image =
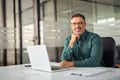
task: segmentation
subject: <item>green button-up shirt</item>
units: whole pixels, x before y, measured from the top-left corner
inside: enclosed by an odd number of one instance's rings
[[[94,33],[88,32],[86,29],[85,31],[81,36],[79,40],[78,40],[74,43],[74,47],[72,48],[69,47],[69,43],[71,39],[71,36],[68,36],[66,39],[64,44],[64,48],[62,52],[61,60],[74,61],[74,65],[77,67],[84,66],[84,67],[91,66],[101,66],[101,62],[103,53],[103,48],[100,36]]]

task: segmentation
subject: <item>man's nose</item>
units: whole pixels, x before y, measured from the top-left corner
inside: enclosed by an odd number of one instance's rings
[[[80,27],[80,24],[78,23],[76,23],[76,27]]]

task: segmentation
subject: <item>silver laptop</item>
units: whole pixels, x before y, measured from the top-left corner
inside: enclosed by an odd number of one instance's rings
[[[45,45],[34,45],[32,46],[27,46],[27,50],[30,62],[32,69],[40,70],[44,71],[53,72],[55,71],[66,70],[64,69],[59,66],[59,63],[53,63],[55,62],[51,63],[48,56],[47,49]]]

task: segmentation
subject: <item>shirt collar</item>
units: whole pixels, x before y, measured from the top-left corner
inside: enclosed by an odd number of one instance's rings
[[[84,32],[80,37],[80,39],[85,39],[87,37],[88,31],[86,29]]]

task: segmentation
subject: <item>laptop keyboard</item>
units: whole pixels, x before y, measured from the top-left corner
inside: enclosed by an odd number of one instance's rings
[[[62,69],[60,66],[51,66],[52,70],[57,70]]]

